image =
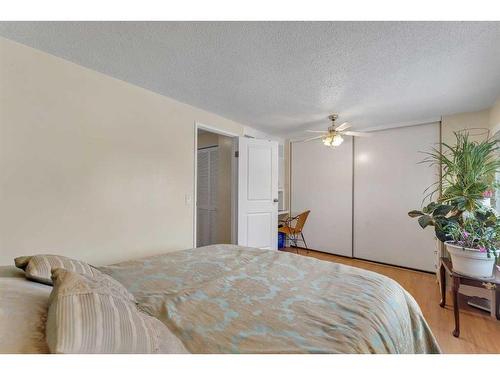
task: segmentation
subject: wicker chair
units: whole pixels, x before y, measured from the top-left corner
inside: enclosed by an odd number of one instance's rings
[[[308,210],[294,217],[289,216],[285,219],[280,222],[282,226],[278,228],[278,232],[284,233],[291,243],[292,247],[298,247],[298,241],[302,241],[304,244],[304,248],[308,249],[303,233],[303,228],[310,212],[310,210]]]

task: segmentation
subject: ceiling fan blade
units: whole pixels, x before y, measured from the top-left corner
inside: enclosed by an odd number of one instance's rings
[[[320,130],[307,130],[307,132],[314,133],[328,133],[328,131]]]
[[[360,132],[351,131],[347,131],[342,133],[346,135],[353,136],[368,137],[372,135],[370,133]]]
[[[307,142],[322,138],[323,138],[323,135],[319,136],[318,136],[305,139],[300,141],[301,142]]]
[[[341,124],[334,129],[336,131],[342,131],[347,129],[351,127],[352,125],[347,122],[345,122]]]

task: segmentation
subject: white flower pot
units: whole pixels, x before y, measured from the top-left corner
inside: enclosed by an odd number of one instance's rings
[[[466,276],[481,278],[492,278],[495,262],[495,256],[491,253],[489,258],[486,252],[481,252],[477,249],[465,248],[447,241],[445,244],[450,255],[454,271],[463,275]],[[500,252],[500,251],[497,251],[497,256]]]

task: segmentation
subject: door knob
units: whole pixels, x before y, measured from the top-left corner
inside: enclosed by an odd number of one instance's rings
[[[280,201],[276,198],[272,201],[275,203],[279,202]]]

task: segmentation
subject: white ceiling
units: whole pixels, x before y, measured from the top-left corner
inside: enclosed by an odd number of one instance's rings
[[[351,121],[354,130],[426,120],[441,115],[487,108],[500,93],[500,22],[172,22],[0,22],[0,35],[140,86],[276,135],[292,134],[307,128],[327,127],[327,115],[333,111],[340,112],[340,121]]]

